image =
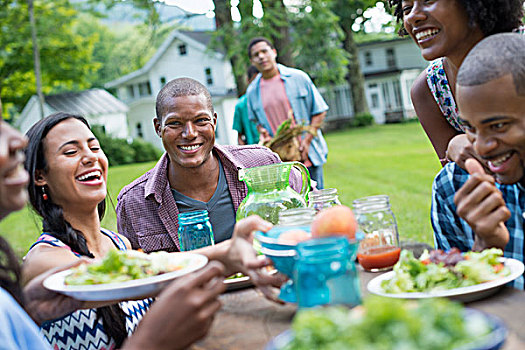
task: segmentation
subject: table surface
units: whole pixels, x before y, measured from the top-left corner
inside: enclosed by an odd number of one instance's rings
[[[263,349],[270,339],[289,328],[296,311],[296,304],[279,305],[267,300],[253,288],[249,288],[223,294],[220,298],[223,304],[222,309],[217,314],[208,336],[192,346],[192,350],[252,350]],[[506,325],[509,331],[509,335],[503,349],[508,350],[525,349],[525,291],[504,287],[496,294],[483,299],[465,305],[500,317]],[[367,283],[379,274],[360,271],[360,277],[362,296],[369,294],[366,288]]]

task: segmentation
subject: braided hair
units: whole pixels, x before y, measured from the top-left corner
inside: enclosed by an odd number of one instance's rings
[[[42,217],[43,231],[63,242],[74,251],[86,257],[94,258],[93,254],[89,251],[86,239],[82,232],[73,228],[69,222],[65,219],[62,207],[54,203],[51,197],[45,200],[42,195],[44,188],[35,184],[35,176],[38,169],[46,172],[48,166],[44,154],[44,139],[51,129],[59,123],[68,119],[77,119],[90,128],[86,119],[81,116],[62,112],[58,112],[50,115],[33,125],[27,133],[28,143],[26,150],[25,168],[30,174],[28,189],[31,207]],[[118,304],[97,308],[97,317],[102,319],[106,333],[115,341],[118,349],[127,337],[126,324],[126,315]],[[106,204],[105,199],[97,205],[99,218],[101,221],[105,212]]]
[[[523,25],[522,19],[523,17],[523,0],[456,0],[465,10],[469,19],[469,25],[473,26],[477,25],[486,37],[493,34],[514,31]],[[403,23],[403,17],[402,0],[388,0],[390,7],[394,9],[394,15],[399,23]],[[398,33],[402,36],[407,35],[405,28],[401,25],[400,29]]]

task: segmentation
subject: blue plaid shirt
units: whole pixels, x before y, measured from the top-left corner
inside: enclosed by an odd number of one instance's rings
[[[439,172],[434,181],[432,191],[431,219],[434,233],[435,246],[440,249],[447,250],[453,247],[457,247],[462,251],[467,251],[472,248],[474,241],[474,232],[468,224],[457,215],[454,200],[454,195],[463,185],[469,177],[468,173],[454,163],[449,163]],[[510,219],[505,223],[510,235],[510,239],[504,250],[504,256],[524,262],[524,220],[522,214],[525,210],[525,189],[520,183],[511,185],[495,184],[501,192],[506,204],[511,213]],[[513,288],[524,289],[524,279],[522,275],[512,283]]]

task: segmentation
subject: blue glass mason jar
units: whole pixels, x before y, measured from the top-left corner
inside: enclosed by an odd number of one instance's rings
[[[198,211],[193,211],[180,213],[178,217],[179,222],[178,235],[181,251],[189,251],[207,246],[214,245],[214,237],[211,225],[209,219],[207,210],[200,210]]]
[[[298,304],[300,308],[332,304],[342,304],[352,307],[361,303],[361,297],[358,274],[354,261],[358,246],[358,241],[350,241],[345,237],[326,237],[306,241],[298,244],[294,275]]]

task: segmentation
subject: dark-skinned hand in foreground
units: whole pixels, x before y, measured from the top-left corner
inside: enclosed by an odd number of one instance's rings
[[[62,267],[52,269],[36,277],[32,280],[24,287],[23,291],[25,302],[25,310],[38,325],[47,320],[59,318],[76,310],[82,308],[84,302],[74,299],[62,294],[46,289],[43,285],[43,281],[48,277],[55,273],[66,270],[87,262],[87,259],[81,259],[71,264],[66,265]]]
[[[510,218],[510,212],[506,205],[501,193],[495,185],[495,181],[493,177],[485,173],[482,165],[476,159],[470,158],[465,161],[465,168],[471,176],[467,181],[454,196],[454,201],[456,205],[457,214],[469,224],[475,233],[475,240],[472,250],[477,251],[493,247],[504,249],[509,240],[509,233],[504,222]]]
[[[250,278],[254,284],[262,293],[266,298],[275,302],[282,304],[283,302],[278,299],[278,289],[287,279],[284,275],[277,273],[271,275],[266,267],[272,264],[271,260],[265,257],[264,258],[258,257],[253,247],[253,239],[255,230],[265,232],[272,228],[272,224],[255,215],[253,215],[237,222],[235,226],[231,244],[227,255],[228,261],[226,265],[234,267],[233,272],[239,271]]]
[[[123,350],[140,349],[184,349],[206,335],[213,321],[215,313],[220,309],[221,304],[217,297],[225,291],[224,277],[224,267],[220,262],[212,261],[203,269],[177,279],[164,289],[143,318],[134,334],[124,343]]]

